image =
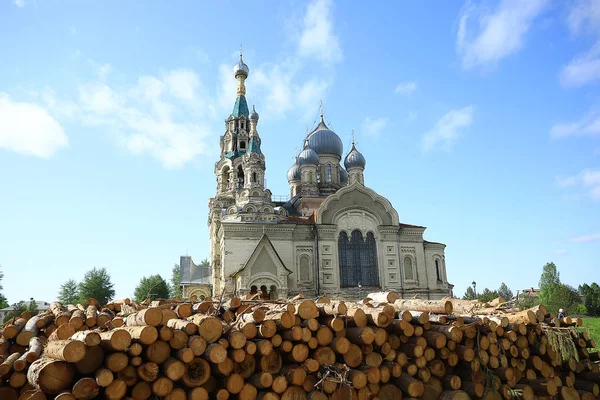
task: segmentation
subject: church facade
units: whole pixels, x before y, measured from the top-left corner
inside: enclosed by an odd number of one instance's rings
[[[225,122],[225,133],[220,138],[220,159],[215,163],[216,193],[209,201],[211,288],[212,295],[241,295],[258,290],[274,298],[291,296],[301,292],[308,296],[320,295],[358,297],[371,291],[396,290],[404,297],[416,296],[426,299],[437,299],[450,295],[453,287],[447,280],[444,244],[424,240],[425,227],[402,223],[390,202],[365,184],[366,160],[355,145],[344,155],[342,139],[326,126],[322,113],[320,122],[306,137],[301,151],[287,173],[290,193],[288,202],[273,202],[270,190],[265,187],[266,158],[261,149],[261,140],[258,130],[259,116],[254,107],[250,111],[246,99],[245,81],[250,73],[240,54],[240,61],[234,66],[234,76],[237,81],[237,95],[232,113]]]

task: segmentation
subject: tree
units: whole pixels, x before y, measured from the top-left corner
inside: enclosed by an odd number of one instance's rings
[[[172,273],[170,289],[170,294],[172,298],[177,297],[181,298],[182,297],[182,293],[180,281],[180,266],[177,264],[175,264],[172,270]]]
[[[511,300],[513,296],[513,294],[509,287],[503,282],[502,282],[498,290],[497,291],[499,295],[500,296],[504,297],[507,300]]]
[[[568,285],[562,284],[558,284],[553,286],[551,294],[548,299],[541,299],[541,301],[548,309],[549,313],[557,314],[560,308],[564,309],[566,315],[573,313],[577,306],[582,303],[581,298],[576,289]]]
[[[58,294],[58,299],[63,305],[74,304],[78,303],[79,295],[78,290],[78,286],[77,282],[73,279],[69,279],[64,283],[60,287],[59,296]]]
[[[6,298],[1,291],[3,290],[3,288],[2,281],[4,277],[4,273],[0,270],[0,309],[5,308],[9,306],[8,302]],[[1,265],[0,267],[1,269]]]
[[[3,324],[12,318],[20,315],[24,312],[27,311],[27,304],[23,301],[18,302],[20,303],[15,303],[11,306],[13,307],[13,311],[10,311],[5,317],[3,321]]]
[[[465,300],[474,300],[477,298],[476,294],[474,290],[471,286],[468,286],[464,295],[462,299]]]
[[[27,311],[28,311],[33,315],[37,315],[39,311],[38,311],[36,302],[32,297],[27,307]]]
[[[600,286],[595,282],[590,285],[584,284],[579,286],[579,292],[583,295],[584,299],[584,304],[586,308],[588,315],[593,316],[600,316]]]
[[[542,274],[540,278],[539,285],[540,292],[539,294],[540,300],[542,304],[547,305],[546,303],[550,301],[551,297],[553,296],[553,292],[560,283],[560,275],[555,264],[551,262],[544,265]]]
[[[498,291],[491,291],[490,289],[486,288],[477,296],[478,300],[482,302],[489,302],[498,297],[499,297]]]
[[[143,277],[137,287],[135,288],[134,295],[136,302],[142,302],[145,298],[150,298],[150,300],[161,299],[159,298],[165,299],[169,298],[169,287],[167,283],[159,274],[147,277]]]
[[[95,267],[86,273],[82,282],[79,283],[78,288],[80,302],[84,304],[88,298],[94,298],[103,306],[113,299],[115,293],[114,286],[108,273],[105,268],[97,268]]]

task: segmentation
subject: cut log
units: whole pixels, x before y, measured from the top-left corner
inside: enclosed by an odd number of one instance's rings
[[[198,326],[198,334],[208,343],[213,343],[217,341],[221,336],[223,332],[222,324],[220,319],[216,317],[202,314],[197,314],[190,317],[189,320]]]
[[[109,386],[112,382],[114,378],[113,372],[106,368],[100,368],[95,372],[95,376],[96,382],[100,387],[105,387]]]
[[[80,331],[73,334],[70,338],[73,340],[77,340],[83,342],[87,346],[96,346],[100,344],[101,340],[100,334],[98,332],[89,330]]]
[[[124,351],[130,346],[131,342],[131,336],[129,332],[125,330],[109,330],[111,331],[102,332],[100,333],[101,341],[101,345],[104,349],[112,351]]]
[[[96,398],[99,394],[100,390],[98,385],[94,379],[89,377],[84,377],[75,383],[71,391],[73,396],[77,399],[86,400],[90,400]]]
[[[71,363],[76,363],[80,361],[85,357],[86,347],[82,341],[67,339],[69,340],[63,340],[49,341],[44,350],[45,356],[55,359],[65,361]]]
[[[151,326],[155,327],[162,323],[163,316],[161,310],[157,308],[147,308],[143,310],[129,315],[125,320],[125,325],[130,326]]]
[[[75,373],[75,369],[74,365],[61,361],[44,357],[33,362],[30,366],[27,374],[28,382],[37,389],[49,394],[57,394],[71,386]]]
[[[371,299],[375,302],[382,303],[388,303],[393,304],[396,300],[400,299],[400,297],[398,293],[394,291],[391,291],[387,292],[382,292],[368,293],[367,298]]]
[[[453,308],[452,302],[448,300],[433,300],[399,299],[394,302],[393,306],[399,311],[409,310],[422,311],[426,311],[430,313],[447,314],[452,314]]]

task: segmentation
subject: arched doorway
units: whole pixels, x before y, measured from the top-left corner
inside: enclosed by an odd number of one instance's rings
[[[341,232],[338,241],[339,264],[340,270],[340,287],[355,287],[359,285],[366,286],[379,286],[379,280],[376,242],[372,232],[368,232],[365,239],[360,230],[354,230],[349,239],[346,232]]]

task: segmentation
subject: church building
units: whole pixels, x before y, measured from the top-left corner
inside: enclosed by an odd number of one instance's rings
[[[266,158],[261,149],[261,140],[258,129],[259,117],[254,105],[250,111],[246,99],[245,81],[250,73],[241,56],[233,71],[237,84],[237,95],[231,115],[226,119],[224,135],[220,137],[220,159],[215,163],[216,193],[209,201],[210,260],[211,271],[210,284],[198,280],[198,288],[217,297],[220,293],[243,295],[253,291],[262,291],[272,298],[283,298],[302,292],[308,297],[323,295],[357,298],[373,291],[394,290],[406,298],[417,296],[424,299],[438,299],[451,294],[453,286],[447,280],[444,244],[424,240],[425,227],[401,222],[397,212],[389,201],[367,185],[366,159],[354,143],[346,154],[340,137],[325,124],[322,112],[318,125],[304,138],[302,149],[286,175],[289,186],[289,201],[273,202],[271,192],[265,185]],[[190,279],[185,295],[194,292],[194,283]],[[185,266],[189,270],[191,259]]]

